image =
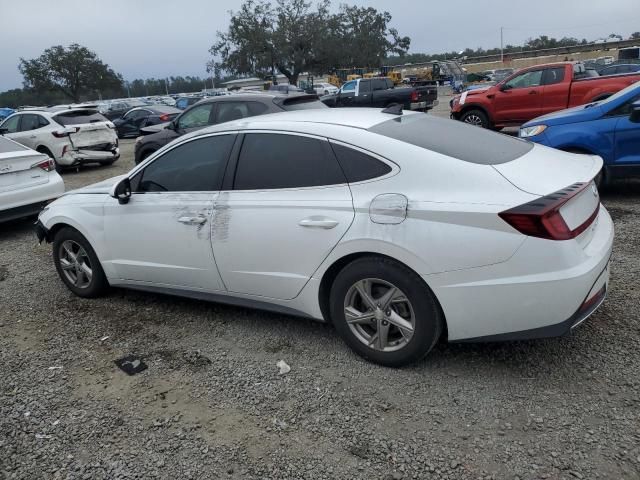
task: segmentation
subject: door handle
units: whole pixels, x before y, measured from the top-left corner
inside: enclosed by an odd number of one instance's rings
[[[329,218],[323,217],[317,217],[313,216],[302,220],[299,223],[300,226],[310,228],[314,228],[331,229],[337,226],[339,222],[335,220]]]
[[[28,138],[34,139],[37,138],[36,135],[32,135]]]
[[[201,225],[205,223],[206,223],[207,219],[205,216],[197,215],[199,216],[185,216],[178,218],[178,222],[185,224],[192,225]]]
[[[531,90],[529,93],[529,95],[537,94],[538,92],[534,90]]]

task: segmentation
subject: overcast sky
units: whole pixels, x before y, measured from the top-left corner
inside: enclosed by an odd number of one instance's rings
[[[211,0],[53,0],[0,0],[0,91],[21,86],[22,78],[17,69],[20,57],[33,58],[52,45],[78,43],[92,50],[126,79],[185,75],[206,76],[205,65],[209,58],[208,50],[215,38],[216,31],[228,27],[229,10],[237,10],[242,0],[215,1]],[[393,17],[392,26],[411,38],[411,53],[434,53],[480,47],[491,48],[500,45],[500,27],[504,26],[505,43],[518,44],[529,38],[543,34],[556,37],[571,36],[593,40],[611,33],[619,33],[625,36],[640,29],[640,0],[512,0],[506,1],[482,0],[435,1],[429,0],[344,0],[334,2],[334,8],[340,3],[367,5],[390,12]]]

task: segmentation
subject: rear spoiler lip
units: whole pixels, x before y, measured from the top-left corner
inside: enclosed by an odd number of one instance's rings
[[[593,162],[588,174],[577,178],[573,182],[579,182],[588,183],[592,181],[602,169],[604,164],[603,160],[599,155],[577,154],[573,154],[566,152],[562,152],[563,154],[572,155],[580,155],[585,158],[591,158]],[[557,190],[542,193],[540,192],[533,192],[519,186],[510,179],[509,179],[507,175],[501,171],[500,166],[505,164],[501,164],[497,165],[490,165],[493,169],[512,185],[519,190],[532,195],[539,196],[544,196],[552,194]],[[524,156],[529,155],[531,151],[524,155]],[[517,161],[520,157],[512,161]]]

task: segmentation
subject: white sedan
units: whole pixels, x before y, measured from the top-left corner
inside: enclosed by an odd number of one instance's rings
[[[6,221],[38,214],[45,205],[64,193],[64,183],[61,177],[56,173],[53,159],[44,154],[34,151],[7,138],[0,136],[0,222]]]
[[[603,166],[600,157],[566,153],[456,122],[418,113],[364,109],[328,109],[290,112],[243,119],[204,129],[171,142],[125,175],[72,192],[51,204],[39,218],[39,238],[53,243],[53,257],[59,275],[70,290],[83,298],[101,294],[111,285],[263,308],[331,322],[350,347],[363,357],[387,366],[399,366],[421,359],[443,335],[450,342],[512,340],[564,335],[584,320],[603,302],[608,286],[608,267],[613,241],[613,221],[600,203],[593,179]]]

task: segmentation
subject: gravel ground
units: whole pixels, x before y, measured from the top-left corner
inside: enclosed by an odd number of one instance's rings
[[[640,183],[620,183],[602,196],[614,219],[617,231],[608,299],[598,312],[569,338],[502,344],[453,345],[439,344],[423,362],[397,371],[369,364],[352,354],[329,326],[276,314],[117,289],[105,298],[87,301],[73,296],[58,279],[52,263],[50,245],[37,245],[27,220],[0,225],[0,479],[117,479],[121,478],[242,479],[272,478],[277,479],[595,479],[640,478],[640,358],[639,293]],[[88,168],[63,175],[69,189],[122,173],[132,166],[132,141],[124,141],[122,159],[111,167]],[[149,369],[131,378],[116,368],[113,361],[129,353],[142,356]],[[292,368],[288,374],[278,376],[277,362],[284,359]]]

